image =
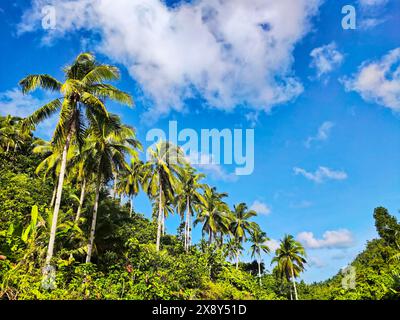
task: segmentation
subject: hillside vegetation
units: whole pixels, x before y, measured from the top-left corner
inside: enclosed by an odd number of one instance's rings
[[[343,275],[339,274],[326,282],[309,285],[297,280],[308,264],[304,247],[290,235],[283,235],[277,250],[273,253],[268,246],[268,235],[253,219],[258,214],[242,202],[231,207],[226,203],[227,194],[204,182],[205,175],[197,170],[187,161],[181,148],[166,141],[159,141],[155,147],[149,149],[147,161],[141,160],[142,144],[137,140],[135,129],[122,123],[119,117],[107,111],[106,101],[113,100],[128,105],[133,105],[133,97],[108,83],[119,78],[119,71],[116,67],[99,63],[92,54],[83,53],[64,69],[65,77],[62,82],[48,75],[30,75],[20,81],[22,92],[27,93],[39,88],[57,92],[61,97],[47,103],[24,120],[12,116],[0,117],[0,299],[392,299],[399,298],[400,227],[395,217],[381,207],[375,209],[374,216],[379,238],[368,243],[366,249],[351,264],[354,268],[353,286],[342,286]],[[49,117],[58,114],[58,121],[51,140],[45,141],[32,136],[36,126]],[[152,212],[140,213],[135,210],[134,201],[139,192],[145,192],[152,204]],[[181,223],[175,235],[167,234],[166,221],[173,213],[180,217]],[[250,244],[251,263],[240,262],[246,241]],[[202,240],[197,244],[192,242],[192,231],[195,226],[202,229]],[[262,257],[271,253],[273,265],[265,266]]]

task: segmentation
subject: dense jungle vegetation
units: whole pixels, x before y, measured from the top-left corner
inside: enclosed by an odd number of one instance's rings
[[[20,82],[23,92],[27,93],[39,87],[58,92],[62,97],[50,102],[25,119],[9,116],[0,118],[0,299],[359,299],[400,299],[400,223],[384,207],[377,207],[373,213],[379,238],[368,242],[365,249],[351,264],[355,269],[354,286],[343,286],[344,276],[341,272],[325,282],[309,284],[297,280],[308,265],[305,249],[290,235],[283,235],[279,248],[273,253],[267,245],[268,235],[251,219],[258,214],[249,209],[245,203],[239,203],[231,209],[226,202],[228,195],[202,182],[205,176],[186,161],[181,149],[166,141],[149,150],[149,161],[141,161],[142,148],[133,128],[123,124],[119,118],[107,111],[106,101],[110,99],[129,105],[133,104],[132,97],[108,83],[119,78],[119,70],[115,67],[98,63],[91,54],[85,53],[77,57],[71,65],[65,68],[65,78],[63,84],[49,75],[30,75]],[[38,140],[32,133],[36,125],[53,114],[59,113],[58,122],[51,141]],[[153,204],[153,212],[144,214],[135,211],[134,200],[139,192],[145,192]],[[180,215],[181,223],[175,235],[166,233],[165,220],[172,214]],[[245,242],[249,242],[252,262],[240,262]],[[192,242],[192,229],[196,226],[202,229],[203,239],[198,243]],[[273,257],[271,266],[264,263],[262,257],[268,253]]]

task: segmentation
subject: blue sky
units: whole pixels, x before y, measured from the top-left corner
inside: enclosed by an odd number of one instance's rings
[[[137,106],[133,109],[111,103],[110,110],[121,115],[125,122],[137,128],[139,137],[144,143],[147,130],[154,128],[167,130],[169,120],[177,120],[178,128],[207,129],[255,128],[255,168],[252,175],[235,177],[233,165],[206,166],[207,182],[229,193],[229,205],[245,202],[260,212],[256,220],[273,240],[271,246],[286,233],[293,234],[306,246],[310,263],[302,277],[306,281],[319,281],[331,276],[348,263],[364,248],[366,241],[376,237],[372,215],[374,207],[383,205],[396,215],[400,198],[400,132],[399,128],[400,94],[400,38],[398,30],[400,2],[393,0],[304,1],[232,0],[227,4],[212,0],[161,2],[157,0],[112,1],[96,0],[96,6],[90,6],[88,0],[67,1],[51,0],[1,2],[0,6],[0,33],[3,43],[0,64],[0,112],[24,116],[51,98],[50,94],[38,91],[30,96],[21,96],[16,83],[26,75],[33,73],[48,73],[62,80],[62,67],[81,51],[91,50],[100,60],[118,65],[123,73],[118,87],[133,94]],[[356,30],[342,29],[342,6],[350,4],[356,9]],[[43,18],[42,7],[48,4],[54,6],[56,14],[55,30],[44,30],[41,23]],[[149,202],[142,193],[135,201],[136,209],[149,217]],[[51,137],[54,119],[50,119],[38,129],[38,136]],[[167,221],[167,231],[174,233],[178,222],[176,216]],[[194,230],[194,240],[200,239],[200,226]]]

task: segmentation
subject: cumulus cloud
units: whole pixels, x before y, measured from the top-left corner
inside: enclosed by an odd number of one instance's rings
[[[14,89],[3,92],[0,93],[0,114],[5,115],[10,114],[14,116],[22,117],[22,118],[27,116],[34,112],[40,105],[40,101],[36,98],[30,95],[23,95],[20,89],[14,88]]]
[[[385,22],[385,19],[377,18],[364,18],[366,19],[362,19],[359,24],[361,29],[366,30],[371,29]]]
[[[303,244],[306,248],[315,249],[321,249],[325,248],[329,249],[338,248],[346,248],[350,247],[354,245],[354,239],[352,234],[349,230],[345,229],[338,229],[340,230],[327,231],[324,233],[322,239],[317,239],[312,232],[302,232],[297,235],[297,240]]]
[[[380,6],[381,6],[387,3],[388,0],[360,0],[358,1],[361,6],[365,8]]]
[[[346,172],[342,171],[336,171],[331,169],[327,167],[320,166],[314,173],[306,171],[305,169],[297,167],[293,168],[295,174],[304,176],[307,179],[313,181],[317,183],[321,183],[327,180],[343,180],[347,179],[347,175]]]
[[[310,66],[315,69],[317,74],[317,78],[321,78],[324,75],[331,72],[342,64],[344,58],[343,54],[338,51],[335,43],[331,42],[330,44],[315,48],[311,51],[310,55],[312,59]]]
[[[182,111],[185,107],[185,99],[200,95],[209,106],[225,110],[231,110],[237,106],[247,106],[256,110],[269,111],[273,106],[290,101],[299,95],[303,89],[302,85],[293,73],[293,51],[296,44],[310,31],[310,21],[317,13],[321,0],[244,0],[221,1],[217,0],[200,0],[169,8],[161,0],[34,0],[32,6],[23,16],[19,28],[20,33],[38,30],[42,19],[41,12],[42,5],[53,5],[57,13],[56,29],[47,31],[45,39],[48,42],[77,30],[94,30],[100,39],[95,49],[126,66],[131,76],[140,84],[146,96],[153,119],[166,114],[172,110]]]
[[[327,265],[326,264],[321,258],[314,256],[310,256],[307,260],[307,264],[311,267],[319,268],[323,268]]]
[[[364,62],[359,68],[358,72],[350,78],[344,78],[342,81],[344,84],[347,91],[355,91],[359,93],[364,100],[376,103],[396,111],[400,111],[400,47],[390,51],[378,61]]]
[[[271,239],[265,242],[265,243],[270,249],[271,253],[273,253],[280,247],[280,243],[279,241],[274,239]]]
[[[28,116],[38,109],[38,108],[51,100],[52,96],[45,96],[49,99],[45,100],[39,99],[31,95],[25,95],[17,88],[3,92],[0,92],[0,114],[4,116],[9,114],[15,116],[23,118]],[[55,127],[57,121],[56,117],[52,117],[45,120],[37,127],[36,131],[47,138],[51,136],[52,131]]]
[[[257,200],[255,200],[250,207],[250,210],[254,210],[255,211],[259,214],[265,215],[269,215],[271,213],[271,209],[267,204]]]
[[[329,121],[324,121],[318,129],[317,135],[308,137],[306,141],[305,142],[305,146],[308,148],[310,148],[313,142],[324,141],[328,139],[332,128],[334,127],[334,123]]]

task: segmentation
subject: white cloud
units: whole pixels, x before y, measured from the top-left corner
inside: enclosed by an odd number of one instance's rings
[[[31,114],[44,104],[50,101],[53,97],[46,95],[46,100],[42,100],[32,96],[33,95],[25,95],[17,88],[3,92],[0,92],[0,114],[4,116],[5,115],[11,114],[11,115],[23,118]],[[36,131],[40,135],[46,138],[50,138],[51,135],[56,124],[57,118],[55,115],[43,121],[37,128]]]
[[[265,244],[270,248],[270,252],[273,254],[280,246],[280,242],[279,241],[274,239],[271,239],[265,242]]]
[[[359,93],[363,99],[370,102],[374,102],[398,112],[400,109],[400,47],[390,51],[378,61],[364,62],[359,68],[358,72],[350,78],[344,78],[342,81],[344,84],[347,91],[355,91]]]
[[[360,21],[360,28],[363,30],[368,30],[373,28],[385,22],[385,19],[375,18],[365,18]]]
[[[387,0],[360,0],[358,1],[361,6],[365,8],[368,7],[372,7],[381,6],[387,3]]]
[[[354,245],[354,239],[352,234],[349,230],[345,229],[338,229],[340,230],[327,231],[324,233],[322,239],[315,238],[313,232],[302,232],[297,235],[297,240],[303,244],[306,248],[315,249],[319,249],[326,248],[330,249],[337,248],[346,248],[350,247]]]
[[[317,74],[317,78],[321,78],[324,75],[331,72],[342,64],[344,58],[343,54],[338,51],[335,43],[331,42],[330,44],[315,48],[311,51],[310,55],[312,59],[310,66],[316,69]]]
[[[0,93],[0,112],[2,115],[6,115],[10,114],[14,116],[25,117],[29,115],[37,109],[40,105],[40,101],[32,96],[30,95],[23,95],[20,89],[14,88],[14,89],[3,92]]]
[[[310,148],[313,141],[324,141],[328,139],[331,130],[334,126],[334,123],[329,121],[324,121],[318,129],[318,131],[316,135],[314,136],[308,137],[306,141],[305,142],[305,146],[308,148]]]
[[[267,204],[257,200],[256,199],[250,207],[250,210],[254,210],[255,211],[259,214],[265,215],[269,215],[271,213],[271,209]]]
[[[314,256],[310,256],[307,260],[307,264],[311,267],[320,268],[324,268],[326,265],[327,264],[318,257]]]
[[[34,0],[32,8],[25,13],[19,26],[19,33],[33,31],[40,27],[41,15],[40,10],[44,4],[55,6],[57,14],[56,30],[49,31],[44,39],[50,42],[56,38],[80,29],[94,30],[101,36],[96,50],[125,65],[132,77],[138,81],[150,101],[149,112],[153,120],[162,115],[166,115],[171,109],[181,111],[185,109],[184,100],[199,93],[210,106],[225,110],[231,110],[240,104],[258,110],[269,111],[273,106],[290,101],[299,95],[303,89],[302,84],[293,74],[293,51],[296,44],[310,31],[310,19],[317,14],[321,0],[244,0],[221,1],[217,0],[199,0],[192,3],[181,4],[174,8],[168,8],[161,0]]]
[[[297,167],[293,168],[295,174],[304,176],[307,179],[313,181],[317,183],[321,183],[327,180],[343,180],[347,179],[347,175],[346,172],[342,171],[336,171],[331,169],[327,167],[320,166],[314,173],[310,172],[308,172],[302,168]]]

